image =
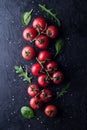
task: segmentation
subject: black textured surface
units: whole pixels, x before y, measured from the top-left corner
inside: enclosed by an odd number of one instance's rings
[[[0,130],[54,130],[87,130],[86,124],[87,122],[87,94],[86,96],[87,90],[87,1],[85,0],[42,0],[39,2],[39,0],[0,0]],[[62,111],[62,114],[59,115],[59,117],[51,119],[46,117],[43,112],[42,110],[38,111],[37,112],[37,118],[30,120],[25,120],[25,119],[21,117],[20,110],[21,106],[30,104],[29,103],[29,98],[26,92],[26,91],[28,84],[23,82],[15,73],[14,70],[14,65],[32,66],[31,65],[32,61],[28,62],[23,59],[21,55],[21,51],[24,46],[29,44],[23,40],[22,36],[22,32],[24,28],[24,27],[21,22],[21,16],[23,12],[29,10],[33,7],[35,10],[33,17],[41,16],[41,12],[38,8],[38,3],[43,3],[49,8],[54,8],[55,11],[58,12],[60,18],[63,24],[62,31],[65,38],[65,43],[66,45],[64,53],[58,57],[58,61],[64,72],[69,78],[70,76],[71,86],[67,94],[66,94],[62,97],[56,103]]]

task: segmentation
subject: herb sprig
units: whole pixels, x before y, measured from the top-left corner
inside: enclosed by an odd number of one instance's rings
[[[21,66],[15,66],[15,70],[18,75],[19,73],[19,77],[23,77],[23,81],[28,81],[30,84],[32,81],[32,77],[29,77],[27,70],[26,73]]]
[[[70,82],[68,83],[64,86],[60,92],[56,92],[57,97],[56,98],[56,99],[64,95],[67,91],[67,90],[70,86]]]
[[[48,9],[44,6],[46,5],[43,5],[39,4],[38,6],[43,10],[41,11],[45,11],[47,14],[48,16],[48,14],[53,17],[55,21],[56,21],[58,26],[61,26],[61,22],[60,21],[57,17],[57,14],[53,13],[52,10],[54,9]]]

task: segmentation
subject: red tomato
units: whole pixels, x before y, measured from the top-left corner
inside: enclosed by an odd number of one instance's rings
[[[52,39],[57,37],[59,33],[59,31],[57,27],[53,25],[50,26],[49,25],[46,31],[47,36],[51,38],[52,38]]]
[[[31,108],[36,109],[38,109],[42,107],[42,102],[38,97],[34,97],[30,99],[30,104]]]
[[[40,91],[39,86],[35,84],[31,84],[28,88],[28,90],[27,90],[29,95],[32,96],[32,97],[37,95]]]
[[[41,75],[38,77],[38,83],[40,86],[45,87],[49,85],[50,81],[47,75],[45,74]]]
[[[31,69],[32,73],[34,76],[38,76],[42,74],[43,74],[41,65],[38,63],[36,63],[32,65]]]
[[[38,48],[43,49],[47,48],[49,44],[49,38],[45,35],[39,35],[35,42],[35,44]]]
[[[50,61],[46,66],[47,69],[49,73],[51,73],[55,72],[58,68],[58,66],[56,62],[52,61]]]
[[[45,110],[45,114],[49,117],[55,117],[57,114],[57,107],[54,105],[49,105],[47,106],[46,106]]]
[[[52,98],[52,94],[51,90],[45,89],[43,90],[42,91],[40,95],[40,99],[44,102],[49,102]]]
[[[51,56],[49,52],[45,50],[46,51],[41,51],[38,55],[38,60],[44,63],[50,60],[51,58]]]
[[[27,41],[31,41],[37,36],[37,32],[34,28],[30,27],[27,27],[23,32],[23,38]]]
[[[34,18],[33,24],[33,28],[35,28],[38,32],[42,32],[44,29],[45,31],[45,29],[47,25],[47,23],[45,19],[43,18],[36,18],[35,20]]]
[[[35,56],[35,52],[34,48],[30,46],[25,46],[27,47],[24,47],[22,51],[22,55],[24,59],[29,60],[33,59]]]
[[[59,71],[55,72],[54,71],[53,77],[53,81],[55,84],[59,84],[63,81],[64,77],[63,73]]]

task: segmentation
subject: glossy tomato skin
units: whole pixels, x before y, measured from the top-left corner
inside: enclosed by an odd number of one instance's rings
[[[47,89],[43,89],[40,95],[40,99],[44,102],[49,102],[52,98],[52,91]]]
[[[46,49],[47,48],[49,44],[49,40],[48,36],[44,35],[39,35],[37,39],[35,41],[36,48],[37,47],[40,49]]]
[[[59,33],[59,31],[57,27],[53,25],[50,26],[49,25],[46,31],[47,36],[53,39],[57,37]]]
[[[46,68],[51,75],[53,72],[57,71],[58,67],[57,63],[54,61],[50,61],[46,66]]]
[[[38,60],[44,63],[46,63],[46,62],[51,60],[51,56],[49,52],[45,50],[43,51],[41,51],[38,55]]]
[[[37,95],[40,91],[39,86],[35,84],[31,84],[28,88],[27,93],[28,91],[28,95],[33,97]]]
[[[32,74],[35,76],[41,76],[39,75],[43,74],[41,65],[38,63],[36,63],[32,65],[31,70]]]
[[[27,46],[23,48],[22,51],[22,55],[24,59],[29,60],[33,59],[35,56],[35,52],[34,48],[30,46]]]
[[[45,110],[45,114],[49,117],[55,117],[56,116],[58,112],[57,111],[57,107],[54,105],[49,105],[47,106],[46,106]]]
[[[49,85],[50,81],[48,78],[49,77],[45,74],[41,75],[38,77],[38,84],[43,87],[45,87]]]
[[[35,29],[31,27],[29,27],[25,28],[25,30],[23,32],[23,38],[27,41],[31,41],[37,36],[37,32],[36,29]]]
[[[37,17],[39,18],[34,19],[33,24],[33,28],[35,28],[38,32],[42,32],[46,27],[47,23],[45,19],[43,18]]]
[[[54,72],[53,77],[53,81],[55,84],[59,84],[63,81],[64,77],[63,73],[60,71],[56,71],[58,72]]]
[[[30,107],[33,109],[38,109],[42,107],[42,101],[37,97],[32,97],[30,100]]]

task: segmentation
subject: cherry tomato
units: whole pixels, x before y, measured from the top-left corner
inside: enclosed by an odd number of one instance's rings
[[[36,63],[32,65],[31,70],[31,71],[34,76],[38,76],[42,74],[43,74],[41,65],[38,63]]]
[[[57,37],[59,33],[59,31],[57,27],[53,25],[50,26],[49,25],[46,31],[47,36],[51,38],[52,38],[52,39]]]
[[[43,90],[42,91],[40,95],[40,99],[44,102],[49,102],[52,98],[52,94],[51,90],[45,89]]]
[[[47,23],[45,19],[43,18],[36,18],[35,20],[34,18],[33,24],[33,28],[35,28],[38,32],[42,32],[44,29],[45,31],[45,29],[47,25]]]
[[[46,106],[45,110],[45,114],[49,117],[55,117],[57,114],[57,107],[54,105],[49,105],[47,106]]]
[[[34,48],[30,46],[25,46],[27,47],[24,47],[22,51],[22,55],[24,59],[29,60],[33,59],[35,56],[35,52]]]
[[[58,66],[56,62],[52,61],[50,61],[46,66],[48,72],[51,73],[55,72],[58,68]]]
[[[23,38],[27,41],[31,41],[37,36],[37,32],[34,28],[30,27],[27,27],[23,32]]]
[[[63,73],[59,71],[55,72],[54,71],[53,77],[53,81],[55,84],[59,84],[63,81],[64,77]]]
[[[38,83],[40,86],[45,87],[49,85],[50,81],[47,75],[45,74],[41,75],[38,77]]]
[[[35,84],[31,84],[28,88],[28,90],[27,91],[30,96],[32,96],[32,97],[37,95],[40,91],[39,86]]]
[[[31,108],[36,109],[38,109],[42,107],[42,101],[37,97],[32,97],[30,100],[30,104]]]
[[[35,42],[35,44],[38,48],[43,49],[47,48],[49,44],[49,40],[48,36],[44,35],[39,35]]]
[[[47,63],[45,62],[50,61],[51,57],[50,53],[48,51],[44,50],[45,51],[41,51],[38,55],[38,60],[42,62],[43,63]]]

